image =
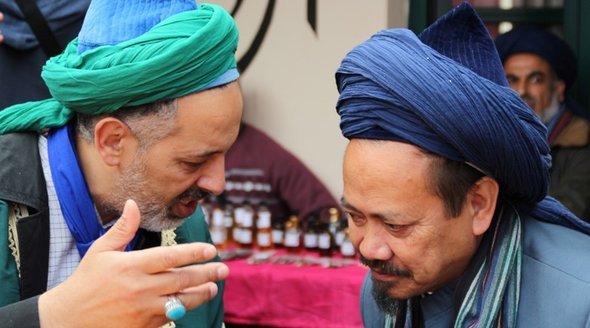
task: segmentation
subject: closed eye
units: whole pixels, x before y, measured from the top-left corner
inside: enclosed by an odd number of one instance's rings
[[[406,226],[406,225],[389,224],[385,224],[386,228],[392,232],[399,232],[403,230]]]
[[[203,164],[205,162],[186,162],[186,161],[182,163],[188,168],[192,170],[194,170],[200,168]]]
[[[345,211],[345,213],[346,217],[352,220],[355,225],[361,225],[366,221],[364,217],[357,213],[348,211]]]

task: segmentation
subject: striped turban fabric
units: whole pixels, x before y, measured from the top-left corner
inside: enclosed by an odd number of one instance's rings
[[[521,211],[543,220],[590,230],[590,225],[578,219],[559,203],[546,195],[550,181],[551,151],[546,141],[546,128],[515,92],[506,85],[503,70],[492,40],[487,32],[471,31],[466,27],[477,15],[467,12],[470,21],[458,25],[455,17],[454,26],[447,26],[443,19],[419,37],[407,29],[382,30],[355,48],[346,55],[336,73],[336,83],[340,95],[336,107],[341,118],[340,127],[344,136],[350,139],[357,138],[402,141],[449,159],[469,163],[497,180],[505,199]],[[465,13],[467,9],[459,7],[458,13]],[[484,24],[475,22],[473,30]]]

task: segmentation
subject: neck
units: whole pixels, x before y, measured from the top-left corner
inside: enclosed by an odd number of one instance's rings
[[[95,144],[84,139],[78,135],[75,136],[75,146],[78,157],[80,168],[83,174],[90,194],[93,200],[100,219],[103,225],[111,221],[117,217],[107,212],[100,206],[102,198],[110,192],[110,188],[113,184],[112,174],[108,174],[110,168],[105,164],[95,146]]]

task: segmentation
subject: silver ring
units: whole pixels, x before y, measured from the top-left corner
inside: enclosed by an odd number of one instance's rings
[[[174,321],[179,319],[183,317],[186,313],[186,309],[183,303],[178,297],[174,295],[169,295],[167,301],[164,306],[166,316],[169,320]]]

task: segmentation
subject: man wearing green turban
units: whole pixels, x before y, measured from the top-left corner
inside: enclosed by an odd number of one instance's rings
[[[52,95],[51,99],[15,105],[0,112],[0,299],[0,318],[3,327],[158,327],[165,324],[178,327],[221,327],[223,318],[222,290],[228,267],[218,261],[198,202],[209,193],[222,193],[224,184],[224,155],[237,136],[243,106],[234,54],[237,46],[238,32],[232,17],[218,5],[196,4],[193,0],[92,0],[78,38],[69,43],[63,54],[50,59],[43,68],[42,76]]]

